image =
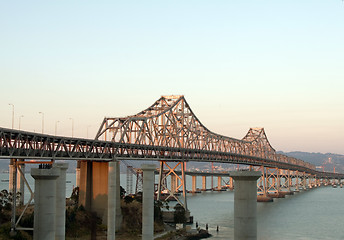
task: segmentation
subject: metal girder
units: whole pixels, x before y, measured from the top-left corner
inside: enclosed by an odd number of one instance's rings
[[[192,161],[226,163],[243,164],[255,166],[261,166],[305,172],[321,178],[344,178],[344,174],[316,171],[314,165],[295,158],[279,154],[272,148],[267,138],[264,128],[251,128],[243,139],[237,139],[217,134],[207,129],[194,114],[183,96],[163,96],[150,107],[133,116],[121,118],[104,118],[95,140],[76,138],[61,137],[29,132],[0,128],[0,158],[35,159],[110,161],[117,157],[124,159],[143,160],[147,158],[159,161]],[[101,137],[106,141],[100,141]]]
[[[281,190],[280,182],[279,169],[277,168],[265,168],[266,170],[266,192],[269,193],[279,193]]]
[[[172,166],[165,161],[160,161],[159,176],[158,188],[157,193],[157,200],[160,200],[163,192],[167,192],[168,196],[163,200],[168,200],[172,198],[178,202],[186,211],[187,209],[186,191],[185,174],[185,163],[183,162],[179,162]],[[166,179],[170,176],[171,176],[170,187],[168,187]],[[178,168],[179,166],[181,170],[181,176],[177,174],[175,170]],[[179,198],[177,194],[178,192],[182,192],[183,201]],[[166,166],[166,171],[165,169]]]

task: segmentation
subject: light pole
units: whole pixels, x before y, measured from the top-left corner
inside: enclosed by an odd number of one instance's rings
[[[57,134],[57,124],[61,121],[56,121],[55,124],[55,137]]]
[[[73,118],[69,118],[69,120],[72,120],[72,138],[74,135],[74,119]]]
[[[39,112],[39,114],[42,114],[42,134],[44,134],[44,113],[43,112]]]
[[[14,104],[11,103],[7,104],[12,106],[12,130],[14,127]]]
[[[25,116],[23,115],[22,114],[19,118],[19,131],[21,128],[21,118]]]

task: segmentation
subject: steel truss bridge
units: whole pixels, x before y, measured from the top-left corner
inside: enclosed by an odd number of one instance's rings
[[[190,161],[243,164],[255,166],[264,166],[303,172],[320,177],[335,178],[343,178],[344,174],[316,171],[314,165],[295,158],[276,153],[274,148],[270,144],[263,128],[250,128],[245,137],[241,140],[217,134],[207,129],[194,114],[183,96],[163,96],[151,106],[145,110],[135,115],[121,118],[104,118],[104,119],[94,140],[88,139],[64,137],[35,133],[4,128],[0,128],[0,159],[33,159],[66,160],[111,161],[115,159],[171,161]],[[111,141],[99,140],[103,137]]]
[[[3,128],[0,128],[0,159],[51,160],[71,160],[107,162],[117,160],[154,160],[160,162],[160,172],[159,191],[166,188],[172,196],[173,192],[164,184],[167,176],[174,176],[180,179],[182,183],[177,188],[182,187],[185,194],[185,162],[192,161],[220,163],[245,164],[256,170],[262,171],[262,178],[266,186],[265,192],[269,191],[269,178],[264,176],[274,176],[273,182],[282,174],[287,175],[294,175],[311,176],[315,179],[344,179],[344,174],[340,173],[324,172],[317,171],[314,165],[295,158],[276,153],[274,148],[270,144],[263,128],[250,128],[244,139],[237,139],[217,134],[206,128],[194,114],[183,96],[163,96],[148,108],[135,115],[118,118],[105,117],[94,139],[73,138],[49,135]],[[179,177],[175,171],[177,167],[181,167],[182,177]]]

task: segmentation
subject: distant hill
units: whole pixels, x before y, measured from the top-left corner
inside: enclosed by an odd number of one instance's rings
[[[324,167],[325,172],[326,171],[330,171],[332,172],[335,166],[336,173],[337,172],[344,172],[344,155],[335,154],[331,153],[320,153],[298,152],[300,151],[292,152],[286,152],[278,151],[277,153],[283,154],[289,156],[294,157],[313,164],[319,167]]]

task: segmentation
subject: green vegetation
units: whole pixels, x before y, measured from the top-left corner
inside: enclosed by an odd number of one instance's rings
[[[94,213],[86,211],[84,207],[78,204],[79,193],[78,188],[75,188],[72,193],[71,198],[67,200],[68,204],[66,211],[66,239],[82,239],[89,238],[96,239],[106,237],[106,226],[102,224],[101,219]],[[117,234],[119,239],[138,239],[141,233],[142,227],[142,194],[133,195],[124,197],[125,192],[123,188],[121,188],[122,199],[121,204],[122,216],[123,216],[121,229]],[[32,231],[17,231],[15,236],[10,236],[10,227],[12,195],[5,190],[0,192],[0,240],[5,239],[23,239],[32,240]],[[164,231],[164,226],[161,209],[164,207],[164,202],[159,201],[155,201],[154,206],[154,226],[155,232],[160,232]],[[25,227],[32,228],[34,219],[33,205],[31,205],[21,219],[20,224],[21,227]],[[20,207],[18,211],[22,210]]]
[[[173,208],[175,209],[174,216],[174,222],[177,223],[186,223],[185,210],[180,204],[175,204],[177,205]]]
[[[98,232],[103,232],[106,228],[101,222],[101,218],[97,217],[95,213],[93,213],[86,211],[82,205],[80,206],[75,205],[71,207],[69,207],[66,211],[66,237],[73,238],[80,238],[87,235],[96,236]]]
[[[121,206],[123,218],[121,229],[119,232],[119,235],[128,234],[134,236],[141,234],[142,226],[142,194],[137,195],[129,196],[124,197],[123,201],[121,202]],[[159,201],[154,201],[154,232],[160,232],[164,230],[164,224],[162,218],[162,213],[161,209],[163,205],[163,203]]]
[[[7,191],[8,190],[2,190],[0,193],[0,240],[5,239],[28,240],[32,239],[32,237],[29,232],[21,231],[17,231],[15,235],[14,236],[10,236],[11,224],[10,222],[11,218],[11,211],[13,198],[13,194],[12,193]],[[20,225],[23,227],[33,227],[33,212],[25,214],[21,220]],[[17,201],[20,197],[20,193],[17,193],[16,198]],[[18,215],[17,218],[19,217]]]

